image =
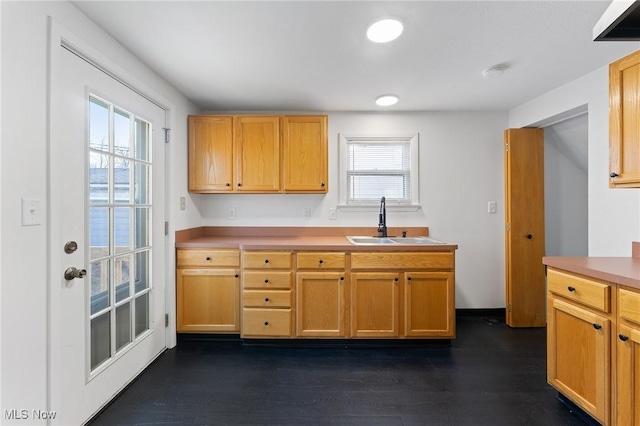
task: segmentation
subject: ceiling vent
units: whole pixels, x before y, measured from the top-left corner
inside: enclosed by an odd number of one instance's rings
[[[594,27],[593,32],[593,37],[594,41],[640,41],[640,2],[633,0],[616,0],[611,3]]]

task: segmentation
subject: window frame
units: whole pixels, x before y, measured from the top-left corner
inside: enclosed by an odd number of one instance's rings
[[[348,172],[348,145],[351,143],[386,143],[395,141],[409,144],[410,159],[409,163],[410,171],[410,190],[409,203],[401,203],[390,200],[386,202],[386,207],[396,210],[403,210],[414,211],[421,208],[419,201],[419,179],[420,175],[419,162],[419,133],[411,135],[373,136],[351,135],[339,134],[339,202],[338,207],[341,209],[360,209],[369,210],[374,207],[379,208],[379,201],[349,203],[347,198]]]

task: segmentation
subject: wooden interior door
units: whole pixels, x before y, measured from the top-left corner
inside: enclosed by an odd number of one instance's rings
[[[523,128],[505,130],[505,193],[506,307],[506,323],[512,327],[541,327],[546,325],[545,310],[545,275],[542,261],[545,251],[544,200],[544,129]]]

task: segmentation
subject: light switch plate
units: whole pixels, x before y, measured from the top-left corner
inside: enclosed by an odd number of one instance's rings
[[[497,202],[495,201],[489,201],[488,204],[488,213],[493,214],[497,213]]]
[[[22,226],[35,226],[41,224],[41,216],[40,199],[30,199],[22,198]]]

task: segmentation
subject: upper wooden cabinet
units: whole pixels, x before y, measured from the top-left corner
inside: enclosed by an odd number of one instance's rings
[[[283,188],[285,192],[327,192],[327,178],[328,174],[327,155],[328,150],[327,141],[327,116],[286,116],[282,118],[283,168]]]
[[[610,64],[609,71],[610,115],[609,119],[610,149],[609,186],[616,188],[640,188],[640,51],[637,51]]]
[[[225,193],[229,192],[262,193],[293,192],[304,193],[326,193],[328,186],[328,171],[327,116],[189,116],[189,191],[203,193]]]

